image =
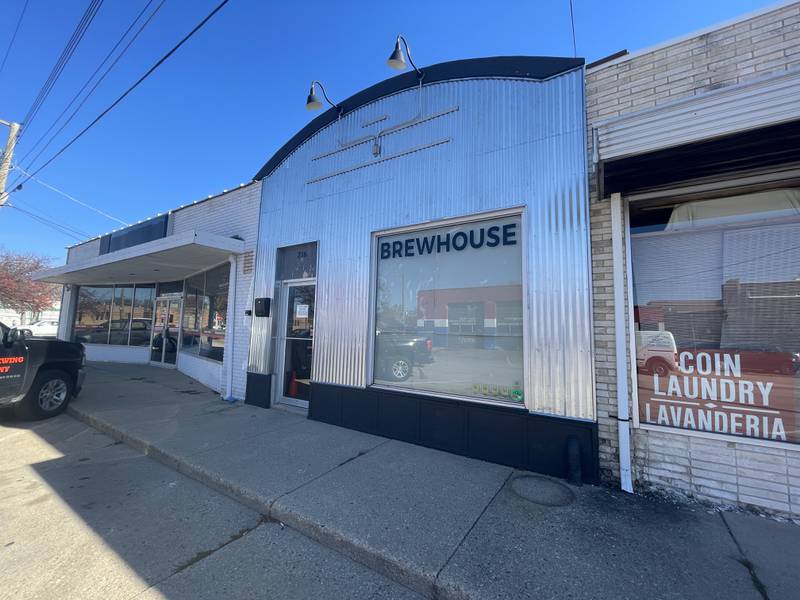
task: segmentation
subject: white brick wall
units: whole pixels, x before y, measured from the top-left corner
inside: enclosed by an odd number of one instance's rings
[[[217,392],[224,394],[225,380],[224,363],[182,352],[179,352],[177,359],[177,368],[182,372]]]
[[[800,67],[800,1],[752,18],[722,27],[679,42],[599,66],[587,72],[586,81],[587,118],[589,130],[602,120],[759,77],[769,73]],[[633,436],[633,468],[637,486],[671,489],[701,499],[756,508],[779,513],[800,514],[800,447],[751,443],[733,438],[702,436],[666,430],[636,429]],[[596,174],[590,175],[596,377],[596,391],[602,476],[609,481],[618,481],[619,475],[616,412],[616,372],[609,201],[598,199]]]
[[[216,197],[176,211],[171,215],[170,226],[172,234],[193,230],[199,230],[228,237],[236,235],[244,240],[246,251],[255,252],[257,241],[261,182],[255,182]],[[236,303],[228,317],[234,319],[233,357],[225,356],[225,361],[233,360],[233,396],[243,400],[245,393],[250,334],[250,318],[244,315],[245,310],[251,308],[253,272],[243,273],[244,255],[237,257]],[[188,375],[193,376],[191,372],[186,371]],[[223,379],[222,390],[225,375],[223,370]]]

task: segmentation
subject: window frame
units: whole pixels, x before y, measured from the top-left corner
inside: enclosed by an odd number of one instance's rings
[[[417,395],[505,408],[511,410],[521,410],[533,412],[530,391],[530,380],[531,374],[529,360],[530,352],[529,343],[530,323],[529,315],[528,260],[528,243],[527,239],[529,212],[525,205],[516,205],[508,208],[422,222],[415,224],[375,230],[370,233],[370,268],[368,321],[365,368],[366,388],[404,394]],[[521,255],[522,310],[523,323],[522,344],[522,387],[525,401],[519,404],[479,397],[461,395],[429,390],[417,390],[395,385],[386,385],[375,382],[375,365],[377,309],[377,293],[379,254],[379,238],[406,233],[414,233],[451,226],[465,225],[507,217],[518,217],[520,221],[520,229],[518,239]]]

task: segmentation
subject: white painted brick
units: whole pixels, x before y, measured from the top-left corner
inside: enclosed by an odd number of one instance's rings
[[[780,502],[788,502],[788,488],[784,491],[780,490],[773,490],[760,487],[755,487],[740,485],[739,488],[739,493],[740,497],[755,498]]]
[[[745,506],[760,509],[768,509],[779,512],[789,512],[791,507],[788,501],[780,501],[744,495],[740,494],[739,499],[739,503]]]
[[[736,484],[738,480],[738,475],[735,471],[731,472],[722,470],[718,468],[710,468],[712,469],[698,467],[696,463],[693,463],[691,472],[694,480],[698,478],[713,479],[722,482]],[[713,465],[714,467],[718,467],[718,465]]]
[[[730,481],[721,480],[713,476],[706,478],[701,476],[697,476],[696,472],[692,472],[692,484],[695,486],[703,486],[709,489],[714,489],[723,490],[734,494],[738,492],[739,487],[735,482],[731,483]]]
[[[715,502],[722,500],[731,503],[736,503],[738,499],[738,495],[736,492],[726,491],[716,487],[698,486],[693,492],[694,496],[700,499]]]
[[[742,490],[749,488],[758,489],[767,492],[772,492],[779,493],[784,495],[789,493],[789,489],[784,478],[784,481],[774,480],[768,480],[743,476],[739,476],[738,481],[739,485]]]

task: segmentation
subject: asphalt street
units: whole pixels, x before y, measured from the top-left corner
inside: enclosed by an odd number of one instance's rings
[[[68,416],[37,423],[22,423],[0,412],[0,599],[109,599],[298,598],[420,598],[413,592],[280,524],[266,521],[260,514],[168,468]]]

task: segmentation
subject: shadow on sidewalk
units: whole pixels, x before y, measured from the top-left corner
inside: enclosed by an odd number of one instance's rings
[[[116,365],[92,369],[86,389],[74,406],[144,448],[180,465],[180,470],[429,597],[446,598],[751,598],[761,600],[765,588],[771,600],[790,595],[800,529],[741,514],[724,521],[717,512],[698,505],[686,506],[593,486],[574,487],[550,478],[308,420],[297,414],[224,403],[218,396],[180,374],[153,368]],[[144,475],[143,456],[74,420],[60,418],[47,422],[2,425],[32,430],[41,440],[40,460],[32,460],[34,470],[54,492],[145,581],[153,582],[186,564],[195,555],[181,536],[192,531],[191,548],[212,548],[253,525],[259,516],[241,506],[204,498],[210,491],[195,480],[172,485],[180,476],[158,464],[158,477]]]

